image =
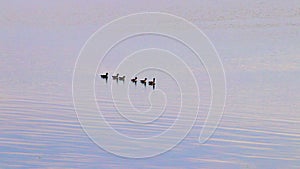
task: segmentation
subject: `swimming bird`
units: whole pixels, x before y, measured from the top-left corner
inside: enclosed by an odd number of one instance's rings
[[[149,81],[148,84],[152,86],[156,85],[155,84],[155,78],[153,78],[153,81]]]
[[[136,83],[137,81],[137,77],[134,78],[130,80],[133,82]]]
[[[146,84],[147,78],[140,80],[141,83]]]
[[[104,74],[99,75],[102,77],[100,78],[103,78],[107,79],[108,77],[108,73]]]
[[[112,78],[114,79],[118,79],[119,73],[118,74],[114,76],[113,74]]]
[[[125,76],[121,76],[123,77],[119,77],[119,80],[124,81],[125,80]]]

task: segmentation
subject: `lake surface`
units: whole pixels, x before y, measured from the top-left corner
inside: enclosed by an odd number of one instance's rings
[[[0,168],[169,168],[240,168],[244,169],[269,168],[300,168],[300,87],[299,75],[300,71],[300,4],[296,1],[285,2],[275,1],[271,4],[266,1],[251,1],[248,6],[237,1],[232,1],[221,6],[215,2],[192,2],[188,4],[181,4],[176,2],[172,5],[163,2],[162,5],[149,5],[147,9],[140,1],[132,5],[112,3],[83,3],[75,2],[71,4],[50,2],[38,3],[29,2],[21,5],[11,2],[0,2],[0,152]],[[92,33],[109,21],[130,13],[146,10],[163,11],[184,17],[194,23],[207,34],[219,53],[226,73],[227,89],[227,98],[223,117],[217,129],[211,138],[202,145],[197,141],[208,111],[211,91],[208,76],[202,64],[189,61],[192,54],[178,43],[166,38],[151,35],[132,38],[125,41],[109,53],[100,65],[96,73],[112,72],[125,56],[138,49],[154,47],[158,47],[171,50],[185,60],[194,74],[199,85],[200,101],[199,114],[192,130],[183,141],[170,151],[151,158],[139,159],[122,158],[105,151],[91,140],[81,127],[74,108],[72,94],[72,76],[77,57],[81,48]],[[118,132],[132,137],[141,138],[155,136],[166,130],[175,121],[180,108],[178,99],[180,95],[176,81],[166,73],[152,70],[139,73],[139,77],[150,77],[154,74],[158,80],[155,90],[148,86],[128,82],[133,75],[128,75],[125,82],[108,80],[107,83],[95,75],[95,91],[96,101],[105,118]],[[162,90],[167,96],[165,111],[161,118],[146,127],[132,124],[118,114],[115,106],[116,102],[129,109],[133,106],[140,111],[146,111],[152,107],[148,95]],[[111,99],[111,85],[116,91],[128,89],[132,105],[124,105],[124,100]],[[116,10],[115,15],[108,12]],[[162,108],[153,106],[153,110]]]

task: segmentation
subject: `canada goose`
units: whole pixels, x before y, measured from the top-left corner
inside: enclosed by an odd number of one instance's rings
[[[146,84],[147,78],[140,80],[141,83]]]
[[[136,83],[137,81],[137,77],[134,78],[130,80],[133,82]]]
[[[116,75],[111,77],[114,79],[118,79],[119,73]]]
[[[119,77],[119,80],[124,81],[125,80],[125,76],[121,76],[123,77]]]
[[[104,74],[99,75],[101,76],[101,78],[107,79],[108,77],[108,73]]]
[[[153,78],[153,81],[149,81],[148,84],[152,86],[156,85],[155,84],[155,78]]]

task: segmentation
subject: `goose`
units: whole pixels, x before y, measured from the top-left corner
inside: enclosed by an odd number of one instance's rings
[[[119,73],[116,75],[111,77],[114,79],[118,79]]]
[[[134,78],[130,80],[133,82],[136,83],[137,81],[137,77]]]
[[[147,78],[140,80],[141,83],[146,84]]]
[[[104,74],[99,75],[102,77],[100,78],[103,78],[107,79],[108,77],[108,73]]]
[[[119,80],[124,81],[125,80],[125,76],[121,76],[123,77],[119,77]]]
[[[153,78],[153,81],[149,81],[148,84],[152,86],[156,85],[155,84],[155,78]]]

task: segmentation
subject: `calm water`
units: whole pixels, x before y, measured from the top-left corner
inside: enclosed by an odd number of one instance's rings
[[[13,4],[1,2],[0,7],[7,6],[0,21],[0,164],[0,168],[151,168],[253,168],[300,168],[300,119],[299,104],[300,42],[299,3],[286,4],[272,5],[264,3],[251,3],[252,7],[257,9],[257,13],[245,12],[245,6],[239,3],[229,4],[219,11],[225,16],[209,13],[203,6],[203,12],[192,5],[187,7],[195,10],[195,14],[187,14],[167,8],[169,12],[187,17],[207,33],[219,52],[226,71],[227,87],[227,102],[222,120],[213,136],[204,144],[198,144],[198,138],[207,114],[210,95],[209,79],[202,65],[188,62],[197,79],[201,100],[198,118],[194,127],[184,141],[170,151],[152,158],[142,159],[130,159],[118,157],[105,151],[92,142],[82,129],[76,115],[72,100],[72,73],[79,50],[90,35],[101,26],[110,20],[127,13],[123,11],[119,14],[99,16],[96,9],[102,9],[100,5],[85,4],[82,8],[80,4],[73,4],[74,10],[65,5],[60,5],[53,3],[20,6],[12,7]],[[145,72],[139,76],[156,75],[158,84],[154,90],[148,86],[146,88],[140,84],[127,84],[129,77],[125,83],[95,78],[95,87],[97,102],[107,120],[119,132],[134,137],[150,137],[160,133],[173,123],[178,112],[178,90],[173,79],[161,72]],[[132,125],[118,115],[109,89],[111,85],[120,90],[128,89],[132,103],[139,110],[143,111],[149,109],[150,105],[148,98],[149,93],[160,90],[166,92],[168,102],[165,115],[147,127]],[[110,53],[100,66],[98,72],[112,71],[127,53],[145,47],[173,48],[184,59],[189,60],[190,53],[169,40],[153,36],[144,36],[129,40]],[[208,9],[216,9],[216,4],[208,3]],[[77,11],[82,19],[70,17]],[[36,7],[41,15],[37,16],[35,12],[29,12]],[[227,9],[234,9],[235,13],[228,13]],[[149,6],[154,11],[162,8]],[[58,10],[51,12],[49,5]],[[86,14],[74,9],[84,9]],[[142,9],[141,4],[136,4],[136,8]],[[131,7],[130,12],[136,12],[135,8]],[[115,100],[121,105],[124,100]],[[60,12],[59,17],[53,14]],[[27,17],[22,17],[25,12]]]

